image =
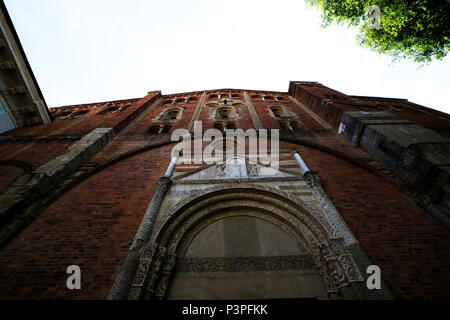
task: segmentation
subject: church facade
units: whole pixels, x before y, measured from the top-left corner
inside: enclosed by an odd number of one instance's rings
[[[11,130],[0,135],[0,298],[7,299],[280,299],[297,298],[330,299],[429,299],[450,297],[450,195],[449,176],[450,154],[450,115],[402,99],[350,96],[315,82],[291,81],[286,92],[233,89],[208,90],[166,95],[154,90],[142,98],[69,106],[50,109],[52,122]],[[81,275],[80,288],[68,288],[68,266],[78,266]],[[380,276],[379,285],[370,286],[374,272]],[[244,133],[241,140],[231,134]]]

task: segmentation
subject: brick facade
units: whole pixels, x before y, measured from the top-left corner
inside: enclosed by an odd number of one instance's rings
[[[170,133],[179,128],[189,128],[195,119],[202,121],[204,130],[211,128],[218,122],[231,123],[244,130],[256,127],[250,102],[263,129],[280,129],[280,122],[287,121],[291,128],[281,130],[280,148],[298,150],[311,169],[319,173],[325,190],[373,263],[381,267],[382,275],[397,299],[422,299],[450,297],[450,232],[444,221],[438,219],[417,199],[417,192],[425,192],[412,186],[385,165],[382,160],[361,147],[356,147],[338,132],[344,113],[353,111],[376,112],[386,111],[437,133],[444,138],[449,138],[450,116],[400,99],[348,96],[317,83],[291,82],[289,92],[275,92],[227,89],[164,95],[157,91],[149,92],[144,98],[63,107],[51,110],[53,123],[14,130],[0,136],[0,191],[6,189],[15,179],[66,153],[69,147],[96,128],[113,128],[116,136],[94,155],[79,166],[73,168],[66,177],[35,202],[37,213],[25,228],[0,248],[0,298],[53,299],[105,299],[122,264],[155,190],[157,180],[162,177],[170,161],[172,148],[176,142],[170,142]],[[82,290],[67,290],[66,285],[66,267],[74,263],[82,268]],[[231,101],[227,106],[232,109],[233,116],[219,120],[214,117],[217,107],[209,105],[224,97]],[[437,206],[445,202],[445,191],[440,191],[432,200]],[[280,105],[287,116],[279,118],[269,109]],[[177,119],[160,119],[169,110],[178,110]],[[149,131],[153,125],[160,125],[159,134]],[[288,162],[281,167],[298,168],[296,164]],[[5,222],[1,227],[3,233],[9,222]],[[447,179],[439,190],[445,190]]]

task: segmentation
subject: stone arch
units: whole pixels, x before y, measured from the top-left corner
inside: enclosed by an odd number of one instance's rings
[[[187,103],[196,102],[198,101],[198,98],[194,96],[192,96],[191,98],[190,96],[187,100]]]
[[[67,116],[71,115],[71,112],[69,111],[63,111],[61,112],[55,112],[55,114],[53,115],[56,119],[61,118],[67,117]]]
[[[237,114],[234,108],[229,106],[221,106],[212,111],[216,114],[213,116],[217,119],[222,119],[222,120],[226,119],[235,118],[237,117]]]
[[[185,103],[186,99],[182,97],[180,98],[176,98],[174,104],[176,104]]]
[[[201,228],[221,218],[233,215],[233,209],[246,210],[248,215],[264,220],[278,227],[299,245],[307,249],[322,280],[330,294],[339,293],[344,287],[348,287],[351,282],[362,281],[362,277],[358,268],[331,226],[321,215],[318,211],[299,200],[294,200],[281,191],[266,186],[241,183],[237,185],[223,185],[196,193],[176,205],[161,219],[157,221],[152,234],[140,262],[130,293],[129,298],[150,298],[163,299],[167,292],[171,277],[172,271],[179,257],[183,257],[190,242]]]
[[[107,108],[99,113],[97,114],[100,115],[104,115],[106,114],[115,112],[119,110],[121,108],[118,106],[111,106]]]
[[[292,130],[292,126],[291,126],[289,121],[283,120],[279,121],[278,121],[280,128],[280,129],[285,130]]]
[[[161,128],[160,124],[152,124],[148,129],[146,132],[146,134],[150,135],[154,134],[158,134],[159,133]]]
[[[74,117],[82,115],[89,113],[89,110],[88,109],[85,109],[77,111],[73,113],[72,112],[72,116],[76,116]]]
[[[270,115],[275,118],[293,118],[294,116],[285,106],[279,105],[272,105],[268,107],[268,108]]]
[[[214,108],[219,107],[219,104],[215,102],[211,102],[204,105],[207,107]]]
[[[157,117],[157,120],[165,120],[169,121],[173,120],[177,120],[181,119],[182,115],[182,109],[177,107],[173,107],[165,110]]]

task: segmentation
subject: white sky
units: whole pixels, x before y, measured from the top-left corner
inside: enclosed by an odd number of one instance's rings
[[[30,63],[49,107],[141,97],[149,91],[160,90],[165,94],[209,89],[230,88],[288,91],[289,80],[316,81],[346,94],[404,98],[416,103],[450,113],[450,92],[447,78],[450,73],[450,57],[422,68],[411,62],[392,63],[390,58],[358,46],[355,39],[357,30],[338,26],[321,29],[320,13],[316,9],[308,8],[303,0],[158,0],[5,0],[8,9]]]

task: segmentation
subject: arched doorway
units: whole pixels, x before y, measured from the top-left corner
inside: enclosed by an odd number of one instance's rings
[[[188,245],[183,257],[179,257],[167,295],[167,299],[268,299],[291,298],[314,298],[327,299],[327,293],[326,288],[306,248],[295,243],[281,228],[262,218],[262,214],[256,211],[249,214],[248,209],[237,210],[231,212],[217,213],[210,223],[195,235]]]
[[[350,283],[363,281],[357,266],[340,239],[335,237],[331,226],[321,216],[319,211],[279,191],[266,186],[240,182],[239,186],[226,184],[195,193],[176,205],[156,224],[152,235],[141,256],[139,266],[128,298],[135,299],[261,299],[284,298],[313,298],[326,299],[334,295],[354,297]]]

